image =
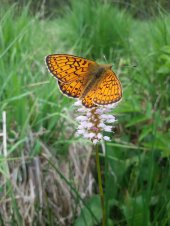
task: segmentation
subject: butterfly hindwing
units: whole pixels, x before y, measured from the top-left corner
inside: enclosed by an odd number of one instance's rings
[[[82,92],[84,86],[82,81],[78,80],[79,81],[74,81],[70,83],[64,83],[60,81],[58,81],[59,86],[61,91],[65,94],[70,97],[77,98],[79,98]]]
[[[94,102],[93,103],[93,99],[95,95],[95,90],[90,90],[92,91],[89,91],[87,95],[82,99],[82,103],[85,107],[90,108],[95,107],[96,106]]]

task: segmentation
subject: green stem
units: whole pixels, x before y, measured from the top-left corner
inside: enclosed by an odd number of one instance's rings
[[[102,185],[101,171],[100,167],[100,163],[99,154],[98,145],[95,146],[96,156],[96,162],[97,168],[98,180],[99,190],[101,203],[102,211],[102,226],[105,226],[106,224],[106,213],[105,209],[104,196]]]

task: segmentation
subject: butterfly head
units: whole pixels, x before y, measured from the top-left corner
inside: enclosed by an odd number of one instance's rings
[[[107,67],[108,69],[112,69],[113,64],[112,66],[112,64],[108,64]]]
[[[100,65],[104,68],[106,69],[104,70],[112,69],[112,66],[114,65],[110,64],[104,64]]]

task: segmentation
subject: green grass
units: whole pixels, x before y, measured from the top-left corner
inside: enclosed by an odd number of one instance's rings
[[[116,8],[110,7],[110,4],[105,4],[101,7],[100,1],[94,1],[88,0],[80,2],[73,0],[69,9],[64,11],[64,18],[59,20],[61,27],[61,33],[60,35],[61,39],[66,40],[65,45],[68,50],[71,46],[76,53],[96,59],[102,59],[103,55],[107,57],[107,60],[113,59],[111,58],[123,50],[124,52],[129,44],[129,37],[130,29],[132,24],[130,15],[123,11],[118,11]]]
[[[169,182],[170,170],[170,133],[169,129],[170,77],[170,14],[160,13],[156,18],[146,21],[141,21],[133,18],[126,11],[120,11],[109,4],[102,6],[99,1],[86,0],[81,3],[74,0],[69,8],[64,8],[62,17],[51,20],[47,18],[42,20],[35,16],[30,16],[29,7],[19,10],[18,6],[14,5],[9,8],[1,7],[0,12],[0,77],[1,81],[0,92],[0,112],[6,111],[7,117],[7,145],[8,157],[4,157],[3,147],[1,144],[0,167],[1,176],[0,189],[0,225],[22,225],[30,223],[30,225],[58,225],[93,226],[102,219],[97,186],[94,182],[97,178],[93,161],[94,155],[90,158],[91,148],[90,143],[75,136],[76,125],[75,118],[76,113],[73,106],[74,100],[68,99],[59,92],[56,82],[49,74],[44,63],[44,57],[51,53],[71,53],[102,62],[106,61],[114,65],[114,70],[118,75],[123,85],[123,100],[114,112],[118,119],[114,134],[110,143],[106,143],[106,156],[100,155],[103,175],[107,216],[107,226],[125,226],[166,226],[170,225],[170,186]],[[97,23],[92,23],[93,19]],[[92,182],[92,188],[89,187]]]

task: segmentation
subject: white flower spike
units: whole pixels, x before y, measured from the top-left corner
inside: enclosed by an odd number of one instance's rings
[[[114,116],[110,114],[110,115],[107,113],[117,106],[117,104],[115,104],[104,106],[97,106],[92,108],[88,108],[84,107],[80,101],[79,101],[75,103],[75,106],[79,107],[81,107],[76,110],[82,115],[79,115],[76,119],[79,123],[78,129],[76,135],[78,136],[82,136],[83,138],[91,140],[93,144],[97,144],[99,141],[103,140],[107,141],[111,141],[109,137],[102,134],[103,131],[108,132],[112,132],[113,127],[114,126],[110,125],[117,121],[116,120]]]

